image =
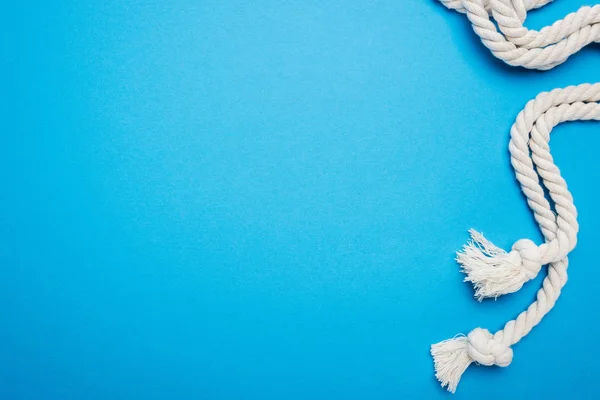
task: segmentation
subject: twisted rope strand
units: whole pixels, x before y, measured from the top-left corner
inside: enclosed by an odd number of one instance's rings
[[[550,152],[549,140],[552,129],[560,123],[578,120],[600,120],[600,83],[572,86],[540,94],[526,105],[511,128],[509,148],[513,168],[517,179],[544,237],[545,242],[538,246],[527,238],[516,241],[510,253],[498,248],[479,233],[471,231],[472,240],[457,254],[457,259],[467,276],[465,280],[474,283],[476,298],[496,297],[519,290],[523,284],[537,275],[543,265],[549,264],[548,271],[534,302],[524,311],[494,334],[485,329],[476,328],[466,336],[460,336],[431,346],[438,381],[450,391],[454,392],[464,371],[474,362],[483,365],[509,366],[513,356],[511,346],[517,343],[533,329],[554,306],[567,280],[568,255],[576,245],[579,227],[573,198]],[[600,5],[584,7],[549,26],[537,31],[527,29],[524,25],[528,11],[545,5],[552,0],[439,0],[447,7],[466,14],[475,32],[494,55],[510,65],[542,70],[550,69],[562,63],[589,43],[600,42]]]
[[[550,45],[534,47],[521,47],[500,31],[492,21],[481,0],[463,0],[467,12],[467,16],[475,33],[479,36],[483,44],[490,49],[495,56],[510,65],[534,69],[547,70],[561,64],[584,47],[591,43],[600,41],[600,25],[596,23],[582,26],[567,35],[563,33],[559,35],[562,39]],[[512,20],[510,13],[505,14],[501,12],[507,10],[502,8],[499,0],[491,0],[491,6],[492,14],[498,17],[508,25]],[[539,32],[530,31],[534,38],[540,37],[542,43],[548,41],[548,37],[556,34],[556,30],[551,27],[545,32],[551,32],[540,36]]]
[[[528,11],[535,9],[540,8],[553,1],[554,0],[512,0],[513,8],[519,12],[519,14],[525,16]],[[463,4],[463,0],[439,0],[446,8],[452,9],[461,13],[466,13],[466,9]],[[483,2],[485,10],[491,10],[491,5],[489,1]]]

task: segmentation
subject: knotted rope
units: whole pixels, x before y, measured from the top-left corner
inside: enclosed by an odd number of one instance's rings
[[[577,213],[572,196],[550,153],[550,133],[555,126],[563,122],[579,120],[600,120],[600,83],[567,87],[540,94],[528,103],[512,127],[509,147],[512,165],[518,181],[545,239],[545,243],[538,245],[527,239],[517,240],[509,253],[497,247],[479,233],[471,230],[471,239],[457,255],[461,269],[467,276],[465,280],[473,283],[477,300],[515,292],[539,273],[543,265],[549,264],[548,273],[534,302],[514,320],[507,322],[502,330],[492,335],[488,330],[477,328],[466,336],[462,335],[431,346],[437,378],[449,391],[454,392],[464,371],[474,362],[487,366],[495,365],[505,367],[511,363],[513,355],[511,347],[529,333],[553,307],[567,280],[568,254],[576,246],[578,229]],[[552,0],[439,0],[447,7],[466,14],[483,43],[499,58],[511,65],[543,70],[553,68],[591,42],[600,42],[600,6],[586,7],[539,31],[529,30],[523,26],[528,10],[541,7]],[[544,188],[548,193],[553,206],[546,197]],[[499,28],[490,20],[492,15]]]

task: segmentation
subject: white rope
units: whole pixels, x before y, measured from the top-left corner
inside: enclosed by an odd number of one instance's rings
[[[547,70],[565,62],[568,58],[589,44],[595,42],[600,42],[600,4],[593,7],[584,7],[549,26],[539,31],[526,29],[523,25],[527,15],[527,10],[538,8],[550,2],[549,0],[440,0],[446,7],[455,9],[466,14],[472,25],[473,30],[480,38],[483,44],[491,50],[494,55],[510,65],[534,69]],[[492,15],[498,26],[491,20]]]
[[[549,264],[548,273],[535,301],[515,319],[506,323],[503,329],[493,334],[486,329],[476,328],[466,336],[462,335],[431,346],[437,378],[449,391],[454,392],[464,371],[474,362],[486,366],[495,365],[505,367],[511,363],[513,355],[511,347],[529,333],[553,307],[567,279],[568,255],[576,245],[578,229],[577,212],[571,194],[550,153],[549,141],[551,130],[560,123],[578,120],[600,120],[600,83],[574,86],[542,93],[528,103],[511,129],[510,151],[512,164],[518,181],[545,239],[545,243],[538,245],[527,239],[517,240],[509,253],[498,248],[477,232],[471,231],[471,241],[456,255],[461,269],[467,276],[464,280],[474,283],[476,299],[493,298],[519,290],[523,284],[537,275],[543,265]],[[499,58],[511,65],[544,70],[560,64],[587,44],[600,41],[600,6],[584,7],[550,26],[538,31],[529,30],[523,26],[528,10],[541,7],[552,0],[439,0],[447,7],[466,14],[483,43]],[[492,15],[499,28],[490,20]],[[546,198],[545,189],[551,199]]]

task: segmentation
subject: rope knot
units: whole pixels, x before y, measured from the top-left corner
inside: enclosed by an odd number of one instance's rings
[[[508,253],[487,240],[481,233],[471,230],[471,239],[457,255],[457,260],[461,266],[461,271],[467,274],[465,281],[472,282],[476,290],[475,297],[479,300],[486,298],[496,298],[501,295],[518,291],[524,283],[536,277],[540,271],[543,264],[542,259],[547,254],[531,240],[523,239],[516,242]]]
[[[437,378],[441,383],[443,387],[447,387],[450,392],[454,393],[462,375],[473,362],[486,366],[495,366],[506,367],[511,363],[513,356],[513,350],[500,339],[505,336],[502,331],[495,336],[485,329],[477,328],[470,332],[468,336],[458,335],[451,339],[440,342],[431,346],[431,353],[433,357]]]
[[[469,355],[472,360],[482,365],[489,366],[495,365],[503,367],[510,365],[513,357],[513,352],[511,348],[503,343],[502,341],[494,337],[487,329],[477,328],[469,333],[468,338],[468,346],[467,350]]]
[[[516,264],[523,266],[523,271],[527,276],[528,279],[532,279],[536,277],[542,268],[542,259],[543,255],[539,247],[532,241],[528,239],[521,239],[514,243],[512,247],[512,252],[517,257]]]

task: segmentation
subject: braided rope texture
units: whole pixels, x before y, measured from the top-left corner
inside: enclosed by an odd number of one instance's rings
[[[510,132],[509,152],[516,177],[545,239],[545,243],[539,246],[527,239],[517,241],[510,252],[499,249],[477,232],[471,230],[472,240],[458,253],[457,260],[468,277],[464,280],[474,283],[476,298],[496,297],[519,290],[526,281],[534,278],[544,265],[548,264],[548,272],[534,302],[515,319],[506,323],[504,328],[493,334],[482,328],[475,329],[467,336],[460,336],[431,346],[438,381],[451,392],[455,392],[461,376],[470,364],[509,366],[513,356],[511,346],[517,343],[533,329],[554,306],[567,280],[568,255],[576,245],[578,232],[577,211],[571,194],[550,152],[550,133],[555,126],[564,122],[580,120],[600,120],[600,83],[573,86],[542,93],[528,103],[518,116]],[[498,58],[510,65],[532,69],[547,70],[559,65],[588,44],[600,41],[600,5],[585,7],[538,31],[526,29],[524,24],[528,11],[545,6],[550,0],[440,0],[446,7],[465,14],[484,45]]]
[[[498,58],[510,65],[523,67],[531,69],[547,70],[563,63],[572,55],[591,43],[600,43],[600,4],[592,7],[584,7],[549,26],[538,31],[527,29],[524,25],[528,10],[539,8],[547,4],[551,0],[440,0],[447,7],[466,14],[474,31],[480,38],[483,44]]]

